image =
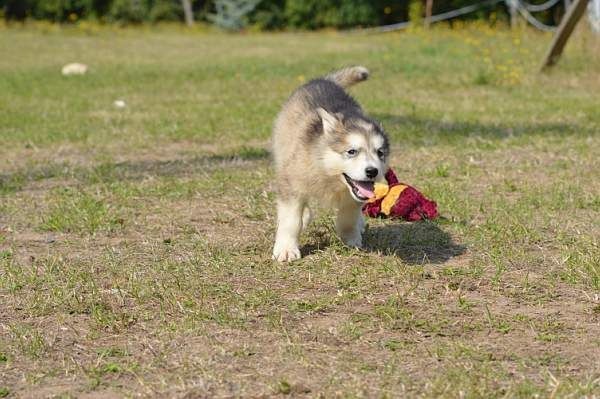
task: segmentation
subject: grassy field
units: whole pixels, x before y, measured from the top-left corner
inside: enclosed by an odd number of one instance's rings
[[[206,32],[186,32],[173,28],[113,30],[89,27],[64,29],[40,25],[0,29],[0,397],[117,397],[124,396],[223,397],[239,396],[511,398],[515,397],[600,398],[600,40],[586,31],[577,31],[558,67],[547,75],[536,72],[551,36],[528,30],[494,31],[481,25],[369,36],[332,33],[230,35]],[[322,211],[302,239],[303,260],[282,266],[269,260],[275,223],[268,145],[271,122],[292,88],[335,67],[359,63],[370,67],[373,79],[351,90],[369,113],[382,121],[393,141],[392,165],[400,177],[437,201],[443,217],[433,222],[415,223],[369,220],[366,251],[347,250],[332,233],[332,214]],[[65,78],[59,73],[62,65],[76,60],[91,65],[88,75]],[[122,110],[112,104],[119,98],[128,104]]]

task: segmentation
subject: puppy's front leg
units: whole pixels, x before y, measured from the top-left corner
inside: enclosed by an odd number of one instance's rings
[[[364,229],[364,221],[362,213],[362,206],[351,198],[345,198],[341,204],[338,210],[336,222],[336,229],[339,236],[345,244],[351,247],[362,248],[362,233]]]
[[[302,227],[302,216],[304,207],[304,203],[300,199],[294,198],[288,199],[279,199],[277,205],[277,216],[278,222],[273,254],[273,259],[282,262],[288,262],[301,258],[299,247],[299,237]]]

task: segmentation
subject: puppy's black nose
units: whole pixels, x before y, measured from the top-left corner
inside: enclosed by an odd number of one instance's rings
[[[374,167],[367,167],[365,170],[366,176],[371,179],[374,178],[378,175],[378,169]]]

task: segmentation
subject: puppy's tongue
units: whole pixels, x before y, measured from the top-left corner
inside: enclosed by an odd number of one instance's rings
[[[354,181],[356,187],[361,196],[367,198],[371,198],[375,196],[374,191],[374,186],[373,182],[368,182]]]

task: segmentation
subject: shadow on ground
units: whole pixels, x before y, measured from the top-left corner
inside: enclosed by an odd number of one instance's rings
[[[408,129],[411,133],[409,139],[425,140],[433,137],[439,139],[451,139],[469,137],[479,137],[487,139],[501,139],[513,136],[534,135],[587,135],[593,133],[592,129],[569,123],[549,123],[543,122],[539,123],[517,124],[512,123],[508,124],[482,123],[475,121],[459,121],[447,122],[439,119],[429,118],[422,118],[411,115],[380,114],[374,113],[373,117],[382,122],[388,131],[401,132]],[[422,133],[415,135],[415,131]]]
[[[221,169],[237,167],[244,168],[269,159],[270,154],[266,149],[251,147],[242,147],[226,153],[220,154],[203,155],[185,159],[153,160],[135,160],[119,162],[108,162],[87,166],[72,165],[63,162],[47,163],[7,173],[0,173],[0,193],[19,191],[30,182],[54,178],[75,179],[80,182],[87,183],[96,183],[129,180],[138,180],[150,177],[156,177],[192,175],[199,172],[210,172]]]
[[[232,152],[221,154],[204,155],[186,159],[154,160],[146,160],[130,161],[100,165],[94,169],[99,171],[96,175],[104,176],[105,175],[110,179],[135,180],[149,176],[160,177],[170,176],[173,177],[196,174],[199,172],[211,172],[216,170],[235,167],[246,168],[256,162],[266,160],[270,157],[270,153],[266,149],[250,147],[242,147]],[[89,173],[83,177],[88,178],[94,175],[95,170],[83,171]]]
[[[425,221],[412,223],[396,222],[384,225],[370,227],[364,235],[365,249],[370,252],[376,252],[401,258],[405,263],[414,264],[432,263],[437,264],[447,262],[450,258],[464,254],[466,246],[455,243],[449,234],[441,229],[436,223]]]
[[[447,262],[451,258],[461,255],[466,252],[466,246],[455,243],[450,235],[439,227],[435,222],[426,221],[409,223],[396,221],[390,221],[383,225],[371,226],[365,231],[364,238],[364,251],[399,257],[405,263],[414,265],[428,263],[439,264]],[[335,234],[332,228],[311,229],[310,236],[310,242],[301,248],[302,255],[306,256],[329,247]]]

